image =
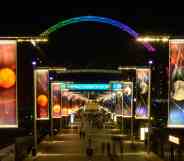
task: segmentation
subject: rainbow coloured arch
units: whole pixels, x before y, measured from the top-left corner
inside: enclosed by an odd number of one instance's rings
[[[72,18],[62,21],[61,21],[54,25],[49,28],[40,34],[40,36],[47,36],[52,33],[58,30],[59,29],[63,28],[65,26],[76,23],[83,22],[92,22],[103,23],[111,25],[120,29],[123,31],[124,31],[131,35],[132,37],[137,38],[139,35],[139,33],[138,33],[132,29],[128,26],[119,21],[109,18],[98,16],[79,16],[81,17],[76,17]],[[156,50],[151,44],[144,42],[143,44],[146,49],[150,52],[155,52]]]

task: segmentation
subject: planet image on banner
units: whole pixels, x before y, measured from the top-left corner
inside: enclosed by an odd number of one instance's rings
[[[55,104],[53,107],[53,112],[56,113],[60,113],[61,106],[59,104]]]
[[[8,68],[3,68],[1,69],[0,70],[0,87],[7,89],[12,87],[14,86],[16,81],[16,77],[15,73],[12,69]]]
[[[8,44],[9,43],[5,44],[2,44],[2,41],[0,41],[0,64],[7,67],[7,66],[12,68],[12,66],[14,70],[16,67],[16,53],[15,55],[16,51],[16,47],[15,42]]]
[[[37,101],[38,105],[41,107],[47,107],[48,103],[48,99],[46,95],[41,94],[41,95],[38,96]]]
[[[63,116],[67,116],[68,114],[68,108],[64,107],[66,108],[63,108],[62,113]]]

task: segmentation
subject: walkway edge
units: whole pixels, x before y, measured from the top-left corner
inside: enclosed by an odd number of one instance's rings
[[[159,157],[159,156],[152,152],[148,153],[150,154],[146,153],[145,154],[145,159],[148,161],[165,161]]]

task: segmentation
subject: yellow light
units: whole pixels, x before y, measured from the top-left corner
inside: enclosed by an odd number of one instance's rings
[[[167,38],[162,38],[162,41],[165,42],[169,41],[169,39]]]
[[[156,37],[158,36],[152,37],[147,36],[145,37],[140,37],[136,39],[137,41],[142,42],[168,42],[169,40],[169,36],[165,36],[165,37],[160,36]]]
[[[140,140],[143,140],[141,141],[145,140],[145,135],[148,131],[148,128],[140,128]]]
[[[48,39],[46,38],[17,38],[17,42],[48,42]]]
[[[180,144],[179,138],[171,135],[169,135],[169,141],[176,144]]]

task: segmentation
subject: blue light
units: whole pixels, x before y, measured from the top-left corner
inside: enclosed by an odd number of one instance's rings
[[[46,30],[42,33],[41,32],[40,36],[47,36],[53,32],[68,25],[80,22],[95,22],[108,24],[118,28],[123,31],[125,31],[129,34],[135,38],[138,38],[139,34],[127,25],[121,22],[110,18],[98,16],[79,16],[81,17],[76,17],[72,18],[62,21],[59,22],[53,26],[52,26]],[[143,44],[147,49],[150,52],[155,52],[156,50],[152,45],[146,42],[143,43]]]
[[[67,89],[74,90],[109,90],[110,89],[110,85],[108,84],[67,84]]]
[[[118,90],[122,89],[122,84],[120,83],[112,83],[112,90]]]

